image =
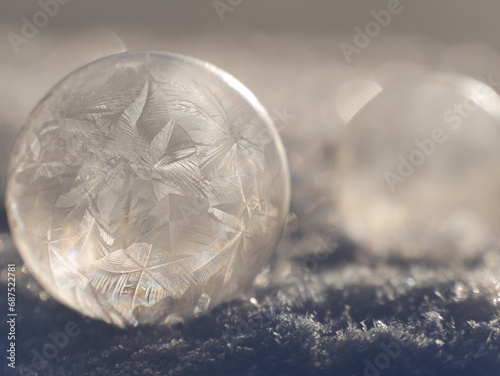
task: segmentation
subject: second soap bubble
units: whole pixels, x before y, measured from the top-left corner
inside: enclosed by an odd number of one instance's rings
[[[387,86],[356,114],[346,127],[336,160],[337,183],[335,189],[343,224],[348,234],[376,255],[390,255],[411,259],[429,258],[452,262],[467,260],[476,256],[500,233],[500,112],[500,98],[492,87],[478,80],[449,73],[435,73],[414,76],[395,82]]]

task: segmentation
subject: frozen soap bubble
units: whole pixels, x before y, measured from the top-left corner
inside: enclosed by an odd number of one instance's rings
[[[350,236],[374,253],[412,259],[427,258],[434,261],[459,262],[469,260],[481,254],[500,233],[500,97],[490,86],[470,78],[445,73],[421,75],[397,81],[385,88],[361,109],[346,126],[336,161],[337,180],[335,191],[344,228]]]
[[[173,322],[198,314],[235,295],[250,284],[254,277],[269,259],[281,235],[289,205],[289,177],[283,145],[264,108],[245,87],[230,75],[207,63],[172,53],[144,52],[113,55],[81,68],[60,82],[36,107],[18,138],[12,154],[6,198],[10,223],[17,247],[32,272],[52,296],[83,314],[121,326]]]

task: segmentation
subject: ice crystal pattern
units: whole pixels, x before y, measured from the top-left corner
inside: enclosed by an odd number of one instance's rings
[[[34,110],[18,139],[12,155],[7,197],[9,217],[16,243],[25,261],[42,284],[55,298],[86,315],[122,326],[149,323],[169,323],[200,313],[244,289],[268,260],[280,237],[289,200],[288,174],[282,144],[265,111],[252,94],[232,77],[209,64],[175,54],[159,53],[125,53],[100,60],[78,70],[58,84]]]

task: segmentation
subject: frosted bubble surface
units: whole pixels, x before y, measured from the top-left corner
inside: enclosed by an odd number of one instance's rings
[[[189,317],[232,297],[247,286],[269,258],[280,237],[289,204],[289,180],[284,149],[268,115],[253,95],[231,76],[207,63],[176,54],[145,52],[114,55],[85,66],[60,82],[33,111],[13,150],[6,198],[10,222],[15,241],[26,263],[48,292],[63,303],[91,317],[121,326],[148,323],[170,323]]]

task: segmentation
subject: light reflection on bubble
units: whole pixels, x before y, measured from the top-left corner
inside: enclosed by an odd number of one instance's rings
[[[294,212],[290,211],[287,217],[286,222],[285,232],[288,234],[291,234],[297,231],[298,227],[299,227],[298,218],[296,214]]]
[[[382,91],[382,87],[378,84],[376,82],[364,80],[353,80],[341,87],[336,96],[336,104],[337,110],[341,118],[344,122],[348,123],[358,111],[375,96]]]

